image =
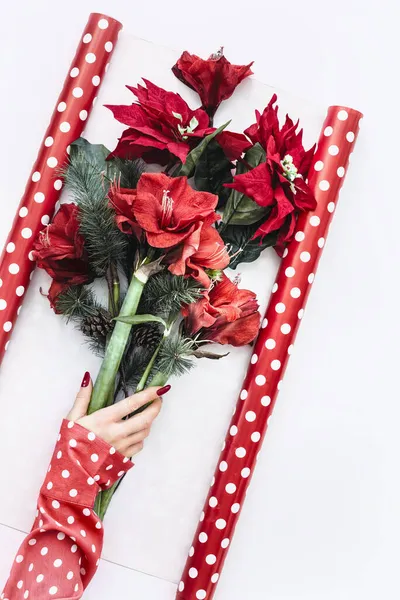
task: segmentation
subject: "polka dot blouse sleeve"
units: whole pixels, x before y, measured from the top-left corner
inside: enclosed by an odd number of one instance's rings
[[[22,543],[14,562],[9,579],[1,596],[1,600],[21,600],[29,598],[36,600],[64,599],[73,600],[79,599],[95,573],[100,559],[103,541],[103,531],[102,524],[93,510],[95,498],[100,489],[107,489],[132,467],[132,463],[92,432],[71,421],[64,420],[47,474],[39,496],[37,515],[31,532]]]

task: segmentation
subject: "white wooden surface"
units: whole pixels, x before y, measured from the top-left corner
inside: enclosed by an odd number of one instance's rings
[[[218,600],[250,598],[277,600],[367,600],[396,597],[400,589],[395,566],[400,528],[397,466],[399,453],[397,383],[398,230],[396,87],[393,58],[398,55],[394,3],[381,2],[379,12],[354,0],[287,2],[280,9],[273,2],[259,0],[244,8],[240,2],[189,4],[181,0],[134,5],[124,0],[94,5],[88,0],[71,0],[65,9],[46,0],[6,6],[0,69],[2,145],[0,155],[4,175],[0,179],[1,205],[0,235],[4,238],[88,12],[102,9],[123,21],[127,32],[167,45],[206,54],[223,42],[229,59],[240,63],[256,58],[256,77],[294,93],[281,95],[284,107],[301,116],[310,138],[317,135],[325,104],[347,103],[363,111],[366,118],[278,404],[217,593]],[[174,382],[152,436],[108,514],[104,564],[86,598],[132,598],[140,595],[151,600],[169,600],[179,577],[247,361],[247,349],[233,352],[225,363],[200,365],[193,377]],[[22,535],[9,528],[29,530],[37,494],[61,416],[65,414],[85,369],[96,372],[98,362],[81,343],[79,334],[53,315],[36,290],[47,281],[43,274],[35,274],[1,372],[0,507],[0,563],[2,580]],[[120,128],[100,105],[131,99],[121,83],[135,84],[141,74],[173,90],[179,88],[167,68],[178,53],[150,46],[131,60],[126,50],[132,42],[124,36],[87,130],[91,140],[112,143]],[[264,105],[271,93],[259,84],[246,82],[241,92],[226,105],[219,118],[233,114],[235,130],[251,122],[251,107]],[[244,283],[266,297],[276,266],[276,258],[268,252],[257,266],[242,268]],[[190,101],[195,97],[182,86],[183,96]]]

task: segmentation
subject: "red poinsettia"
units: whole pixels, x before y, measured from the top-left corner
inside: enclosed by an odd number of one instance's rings
[[[302,142],[302,130],[297,131],[298,123],[294,124],[292,120],[287,116],[284,125],[280,127],[278,117],[278,106],[273,106],[278,98],[274,95],[262,115],[256,111],[257,123],[248,128],[245,132],[252,142],[261,144],[266,152],[266,161],[244,174],[235,176],[233,184],[225,184],[250,197],[259,205],[265,207],[271,207],[268,217],[255,233],[254,238],[262,237],[273,231],[279,230],[277,249],[280,254],[293,234],[296,218],[299,212],[316,209],[316,202],[313,192],[305,182],[315,150],[315,146],[306,152]]]
[[[216,138],[216,139],[223,150],[226,156],[230,161],[234,161],[241,157],[243,153],[247,151],[252,145],[246,137],[245,135],[239,133],[223,130]]]
[[[234,346],[241,346],[249,343],[255,339],[259,328],[260,317],[256,295],[249,290],[240,289],[224,273],[221,280],[215,284],[211,291],[203,293],[203,298],[185,307],[182,312],[185,318],[185,325],[188,333],[192,335],[199,332],[200,339],[207,339],[222,344],[230,344]]]
[[[193,147],[197,146],[200,140],[216,129],[209,127],[209,117],[203,109],[192,110],[179,94],[167,91],[144,79],[146,87],[138,84],[137,88],[127,86],[135,95],[139,102],[128,106],[120,105],[107,105],[117,120],[129,127],[122,135],[113,154],[122,158],[143,158],[146,162],[164,165],[168,164],[172,158],[185,162],[187,155]],[[242,134],[224,131],[216,137],[229,160],[236,160],[250,145],[246,137]]]
[[[178,79],[187,85],[198,93],[202,102],[202,106],[212,119],[221,102],[231,96],[240,82],[245,78],[252,74],[251,67],[253,62],[247,65],[234,65],[229,62],[223,54],[223,47],[218,52],[210,56],[208,60],[203,59],[186,51],[181,56],[172,68],[173,72]]]
[[[78,219],[79,209],[75,204],[63,204],[49,225],[40,234],[38,239],[35,243],[33,255],[39,268],[44,269],[53,279],[49,294],[49,299],[54,309],[58,295],[69,286],[81,284],[93,280],[93,276],[90,272],[88,258],[84,245],[84,239],[79,232],[79,223]]]
[[[137,88],[126,86],[137,98],[140,103],[127,106],[107,106],[113,113],[116,119],[129,127],[122,135],[113,154],[125,158],[142,158],[148,162],[154,162],[162,165],[167,164],[172,156],[178,157],[183,163],[192,146],[208,133],[209,121],[208,115],[202,109],[192,110],[179,94],[167,91],[144,79],[146,87],[139,84]]]
[[[210,279],[206,273],[206,269],[218,270],[226,268],[229,264],[230,258],[225,245],[217,230],[206,221],[201,228],[195,231],[185,242],[184,246],[178,248],[167,255],[167,260],[170,264],[169,270],[175,275],[189,275],[198,281],[207,289],[210,285]]]

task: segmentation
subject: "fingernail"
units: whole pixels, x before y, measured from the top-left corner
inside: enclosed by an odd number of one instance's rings
[[[159,396],[161,396],[166,393],[171,389],[171,385],[167,384],[169,385],[166,385],[157,390],[156,394]]]
[[[89,371],[85,372],[81,385],[82,388],[88,387],[88,386],[90,382],[91,377]]]

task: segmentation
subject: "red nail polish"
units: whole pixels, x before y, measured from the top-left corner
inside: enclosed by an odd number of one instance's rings
[[[89,371],[85,372],[81,385],[82,388],[88,387],[88,386],[90,382],[91,377]]]
[[[166,393],[171,389],[171,385],[167,384],[169,385],[166,385],[157,390],[156,394],[159,396],[161,396]]]

